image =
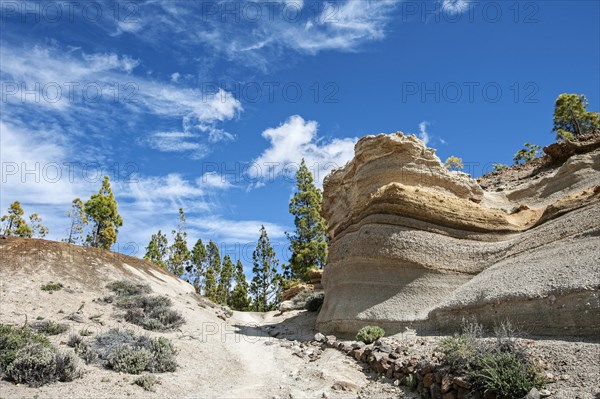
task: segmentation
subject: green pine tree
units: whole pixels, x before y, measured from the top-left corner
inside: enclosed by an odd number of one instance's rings
[[[202,289],[202,279],[203,279],[206,267],[207,254],[206,249],[201,239],[199,239],[194,246],[191,252],[191,256],[187,271],[189,276],[189,281],[195,288],[197,293],[201,293]]]
[[[84,205],[85,214],[92,223],[92,232],[87,236],[86,241],[90,246],[108,249],[117,241],[118,231],[118,227],[122,227],[123,221],[118,212],[117,202],[110,186],[110,180],[108,176],[104,176],[101,188],[97,194],[92,195],[88,201]]]
[[[163,234],[161,230],[158,230],[158,232],[152,235],[149,243],[146,248],[146,252],[144,258],[163,268],[167,269],[166,258],[169,252],[168,241],[166,234]]]
[[[276,304],[275,300],[280,287],[281,278],[277,270],[278,262],[264,226],[261,226],[260,237],[253,255],[253,278],[250,287],[250,292],[253,299],[252,308],[255,311],[266,311],[273,310]]]
[[[314,184],[313,177],[303,158],[299,169],[296,174],[296,180],[297,190],[289,205],[289,211],[294,217],[294,222],[296,229],[293,235],[287,234],[292,254],[289,263],[289,277],[298,279],[307,280],[310,268],[324,268],[328,251],[326,234],[327,226],[326,222],[320,214],[322,202],[322,193]]]
[[[177,230],[172,231],[174,241],[169,250],[169,257],[167,261],[167,269],[177,277],[182,277],[187,267],[190,260],[190,252],[187,246],[187,233],[185,229],[185,215],[183,209],[179,207],[179,221]]]
[[[29,216],[30,222],[30,226],[31,236],[36,236],[41,238],[45,237],[48,233],[49,231],[48,227],[45,226],[41,224],[42,220],[40,216],[36,213],[34,213]]]
[[[225,255],[223,259],[223,264],[221,270],[218,287],[218,299],[219,303],[223,304],[227,304],[229,301],[229,297],[231,293],[231,287],[234,270],[234,266],[232,261],[229,255]]]
[[[8,210],[7,215],[3,215],[0,220],[4,225],[4,230],[3,234],[8,236],[31,237],[32,233],[31,229],[24,218],[23,219],[24,212],[19,201],[15,201],[9,206]]]
[[[205,276],[205,296],[213,301],[218,302],[218,283],[220,276],[220,264],[221,260],[218,246],[211,240],[206,247],[206,258],[207,266]]]
[[[236,265],[234,278],[235,282],[235,287],[234,287],[229,299],[229,305],[232,309],[242,311],[248,310],[250,305],[250,301],[248,297],[248,284],[244,273],[243,266],[240,260],[238,260]]]
[[[557,139],[572,139],[577,136],[591,132],[600,129],[600,114],[596,112],[587,112],[586,108],[589,103],[585,95],[569,94],[565,94],[558,95],[555,106],[553,121],[553,131],[556,132]]]
[[[85,225],[87,225],[88,221],[87,217],[84,210],[84,204],[80,198],[75,198],[72,202],[72,206],[70,210],[65,213],[70,218],[70,225],[68,238],[63,239],[62,241],[71,244],[75,244],[83,242],[83,236]]]

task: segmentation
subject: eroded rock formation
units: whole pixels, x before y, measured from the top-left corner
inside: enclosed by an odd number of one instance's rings
[[[324,181],[323,215],[329,221],[330,254],[323,278],[325,301],[316,325],[321,331],[352,335],[366,324],[381,325],[389,333],[403,331],[406,326],[432,332],[456,331],[464,317],[475,316],[480,322],[490,327],[507,318],[531,334],[598,336],[600,272],[600,139],[597,135],[581,146],[564,143],[547,148],[548,155],[535,163],[535,170],[520,170],[510,184],[488,183],[485,191],[476,180],[463,173],[447,171],[435,153],[415,137],[397,133],[363,137],[355,146],[355,158],[343,168],[332,172]]]

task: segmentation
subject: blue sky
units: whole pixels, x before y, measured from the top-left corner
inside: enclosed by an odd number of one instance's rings
[[[20,200],[27,214],[38,212],[50,229],[50,240],[65,237],[66,213],[73,197],[87,198],[99,188],[102,174],[110,175],[124,221],[115,250],[142,256],[150,235],[159,229],[169,232],[176,225],[179,206],[186,211],[191,244],[198,238],[218,242],[223,253],[242,260],[248,269],[260,226],[264,224],[284,263],[287,259],[285,232],[293,229],[293,220],[287,210],[296,166],[304,156],[320,183],[329,170],[351,160],[354,142],[363,135],[401,131],[422,137],[441,157],[461,156],[472,175],[479,176],[497,162],[510,164],[514,153],[527,141],[543,145],[551,142],[553,101],[562,92],[587,94],[593,112],[600,108],[600,3],[596,1],[444,1],[348,0],[329,2],[305,0],[265,1],[179,1],[61,2],[5,1],[1,2],[0,77],[2,81],[1,145],[2,169],[1,212],[13,201]]]

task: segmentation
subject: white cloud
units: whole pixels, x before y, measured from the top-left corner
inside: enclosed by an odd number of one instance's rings
[[[171,82],[176,83],[178,82],[181,76],[178,72],[174,72],[176,73],[171,74]]]
[[[88,54],[75,50],[67,52],[55,47],[34,47],[32,51],[5,46],[1,46],[0,51],[3,60],[2,69],[2,81],[10,83],[16,92],[7,96],[6,107],[11,107],[22,114],[22,120],[28,120],[35,116],[40,120],[48,120],[48,113],[60,114],[63,130],[81,131],[84,123],[95,119],[102,122],[102,136],[109,130],[112,123],[120,129],[128,126],[138,116],[150,114],[165,118],[180,118],[184,133],[195,135],[195,141],[186,143],[193,147],[192,157],[210,152],[211,144],[234,139],[235,135],[222,129],[219,124],[237,117],[243,110],[242,103],[229,93],[220,88],[214,93],[206,93],[194,88],[188,88],[133,75],[132,71],[141,63],[131,57],[114,54]],[[172,151],[175,147],[168,137],[155,136],[157,132],[150,132],[146,140],[140,140],[157,149]],[[38,95],[24,95],[24,88],[38,90]],[[91,128],[97,127],[97,123],[90,123]],[[121,110],[117,114],[115,108]]]
[[[469,10],[470,4],[470,0],[442,0],[442,11],[452,15],[461,14]]]
[[[227,180],[225,176],[222,175],[217,172],[205,172],[201,177],[196,180],[196,183],[201,187],[208,187],[222,190],[227,189],[233,187],[231,183]]]
[[[263,131],[262,136],[270,142],[270,147],[252,162],[258,165],[262,170],[263,177],[274,175],[275,176],[284,175],[291,178],[303,158],[315,177],[316,182],[319,186],[328,172],[335,168],[341,167],[353,157],[356,138],[334,139],[328,142],[317,137],[318,125],[317,121],[305,121],[300,115],[295,115],[288,118],[286,122],[275,128],[270,128]]]
[[[430,139],[429,135],[427,131],[427,127],[430,123],[426,121],[422,121],[419,125],[419,129],[420,133],[419,134],[419,138],[424,141],[425,145],[429,144]]]
[[[250,0],[243,0],[234,7],[228,2],[213,2],[193,10],[189,3],[167,2],[152,2],[141,4],[134,24],[127,26],[117,22],[116,33],[129,32],[158,46],[171,47],[181,45],[188,49],[192,46],[205,46],[210,48],[204,52],[214,57],[223,56],[227,59],[240,60],[247,66],[266,70],[273,65],[275,58],[284,59],[286,51],[308,54],[316,54],[323,51],[356,51],[364,44],[385,38],[387,26],[392,19],[392,14],[401,0],[350,0],[316,3],[309,9],[303,0],[280,0],[273,2],[258,2]],[[166,32],[179,39],[165,41]],[[231,10],[238,10],[237,15],[230,15]]]

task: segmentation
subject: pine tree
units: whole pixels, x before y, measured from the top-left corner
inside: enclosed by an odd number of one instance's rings
[[[250,293],[253,298],[252,309],[255,311],[268,311],[273,309],[275,305],[274,301],[280,286],[281,277],[278,273],[277,268],[278,262],[264,226],[261,226],[260,237],[253,255],[253,278],[250,287]]]
[[[249,310],[248,309],[250,305],[250,301],[248,297],[248,284],[244,273],[243,266],[240,260],[238,260],[236,265],[234,278],[235,280],[235,286],[230,296],[228,305],[233,309],[241,311]]]
[[[216,302],[218,301],[218,283],[220,275],[220,255],[218,246],[211,240],[206,247],[206,259],[207,265],[205,277],[205,296]]]
[[[61,241],[71,244],[76,244],[83,241],[84,226],[88,223],[87,217],[84,210],[84,204],[80,198],[75,198],[72,202],[72,206],[70,210],[66,212],[66,214],[70,220],[69,236]]]
[[[158,232],[152,235],[149,243],[146,248],[146,252],[144,258],[163,268],[167,269],[166,259],[169,250],[167,237],[160,229]]]
[[[34,213],[29,216],[30,222],[30,226],[31,236],[36,236],[41,238],[45,237],[48,233],[49,231],[48,227],[45,226],[41,224],[42,220],[40,216],[36,213]]]
[[[93,224],[92,232],[87,236],[86,240],[89,245],[93,247],[100,247],[105,249],[109,249],[116,242],[118,234],[118,227],[121,227],[123,223],[122,219],[118,212],[117,205],[114,195],[110,186],[110,180],[108,176],[104,176],[101,188],[98,193],[93,195],[84,205],[85,214]]]
[[[10,205],[8,210],[7,215],[3,215],[0,219],[1,222],[5,225],[4,230],[4,235],[10,236],[31,237],[32,233],[31,229],[24,218],[23,219],[24,212],[19,201],[15,201]]]
[[[308,271],[312,268],[322,268],[325,264],[328,250],[326,234],[327,226],[326,222],[321,216],[322,193],[314,184],[313,177],[303,158],[299,169],[296,174],[297,191],[294,195],[289,205],[289,211],[294,217],[294,222],[296,229],[293,235],[287,234],[292,254],[289,263],[290,276],[286,277],[308,280]]]
[[[222,304],[228,304],[229,298],[231,291],[231,287],[234,270],[234,266],[229,255],[225,255],[223,259],[223,263],[220,275],[218,289],[218,302]]]
[[[595,131],[600,129],[600,114],[596,112],[587,112],[588,101],[585,95],[571,94],[562,93],[558,97],[555,103],[555,107],[553,119],[553,130],[556,134],[557,139],[573,139],[577,136]]]
[[[199,239],[194,246],[191,253],[190,262],[186,271],[188,272],[189,276],[189,281],[195,288],[197,293],[201,293],[202,287],[202,279],[204,275],[205,271],[206,262],[207,256],[206,249],[201,239]]]
[[[167,269],[176,276],[179,277],[183,276],[184,272],[188,266],[190,258],[190,253],[187,244],[187,233],[185,230],[185,215],[183,209],[179,207],[179,221],[177,230],[172,230],[174,241],[169,250],[169,257],[167,261]]]

